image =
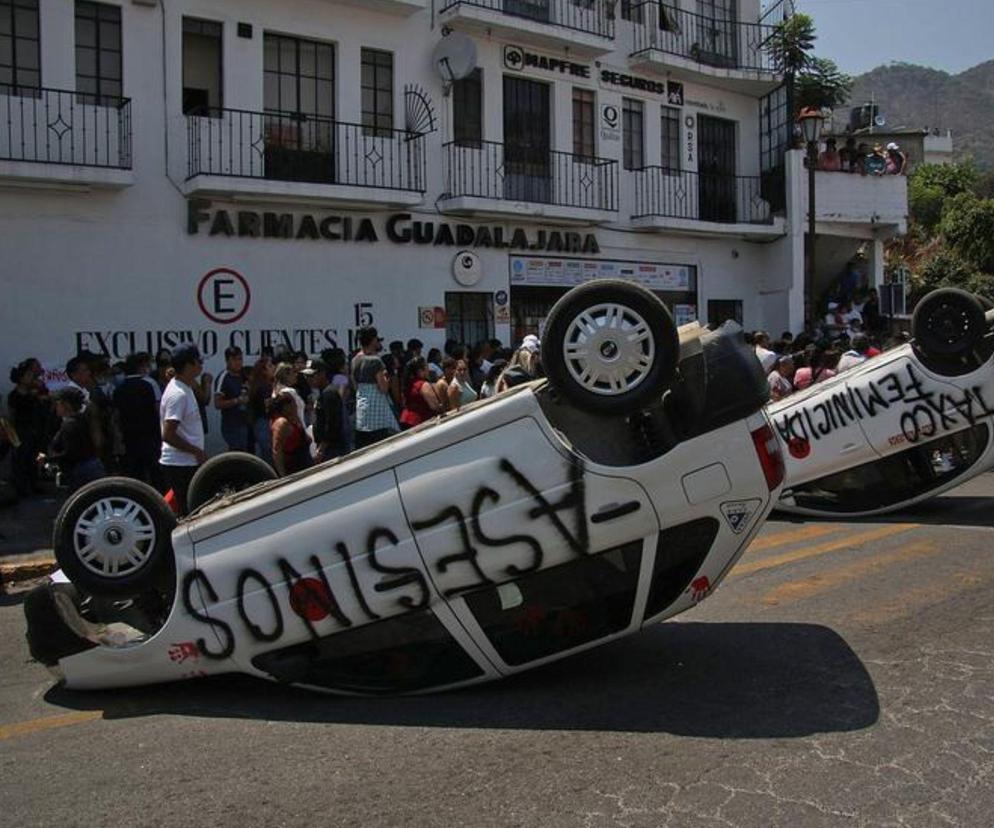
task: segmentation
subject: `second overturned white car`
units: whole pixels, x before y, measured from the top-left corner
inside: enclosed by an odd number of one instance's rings
[[[994,313],[985,300],[954,288],[929,293],[917,306],[912,326],[914,342],[872,358],[854,368],[767,407],[786,460],[786,482],[777,508],[783,511],[816,516],[869,516],[894,511],[940,494],[994,467]]]

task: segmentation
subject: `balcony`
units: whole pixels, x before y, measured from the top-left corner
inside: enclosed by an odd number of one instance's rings
[[[421,203],[426,181],[426,157],[424,135],[400,130],[367,127],[323,117],[291,113],[256,112],[231,109],[213,109],[201,114],[187,116],[188,146],[188,173],[185,189],[187,195],[321,203],[358,207],[408,207]]]
[[[502,218],[512,216],[545,219],[561,224],[587,224],[615,220],[617,211],[618,161],[530,147],[513,147],[494,142],[473,141],[461,143],[451,142],[442,146],[445,169],[445,191],[439,202],[440,211],[450,214]]]
[[[567,48],[574,57],[589,58],[606,54],[613,50],[614,16],[607,11],[616,4],[611,0],[441,0],[439,20],[445,26],[477,34],[488,34],[496,39],[509,40],[516,44],[556,50]]]
[[[679,76],[698,81],[721,79],[723,87],[751,95],[766,94],[782,82],[782,76],[778,74],[766,45],[776,28],[768,24],[716,19],[652,0],[633,6],[630,17],[634,31],[634,48],[630,58],[630,65],[636,69],[669,74],[675,71]]]
[[[898,175],[866,176],[851,173],[816,171],[815,181],[817,229],[819,233],[883,236],[888,237],[906,233],[908,212],[907,177]],[[807,170],[802,170],[805,205],[807,204]]]
[[[734,235],[751,239],[773,239],[785,233],[784,218],[775,215],[770,203],[778,203],[775,179],[756,176],[740,176],[699,173],[656,166],[629,171],[634,180],[635,212],[632,217],[633,224],[640,229],[678,231],[701,236]]]
[[[0,84],[0,182],[8,186],[53,187],[61,189],[122,188],[133,183],[131,144],[131,99],[78,94],[74,91],[31,87],[16,87]]]

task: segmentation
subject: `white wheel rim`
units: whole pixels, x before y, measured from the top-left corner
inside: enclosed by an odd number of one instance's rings
[[[89,571],[102,577],[114,579],[123,578],[141,569],[150,560],[156,541],[156,529],[149,512],[137,502],[125,497],[107,497],[99,500],[88,506],[77,520],[74,529],[74,551],[79,562]]]
[[[651,328],[642,316],[627,306],[615,303],[603,303],[585,309],[574,318],[567,329],[563,343],[564,360],[570,376],[585,390],[602,396],[615,396],[631,391],[643,382],[651,370],[655,355],[655,341]]]

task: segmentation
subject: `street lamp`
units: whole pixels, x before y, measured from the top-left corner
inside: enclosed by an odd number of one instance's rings
[[[813,323],[813,306],[812,295],[815,279],[815,236],[816,218],[815,195],[815,174],[818,156],[818,144],[824,120],[824,114],[821,109],[814,107],[805,107],[799,114],[798,119],[807,148],[808,186],[808,231],[805,238],[805,243],[804,308],[804,322],[806,330],[810,330]]]

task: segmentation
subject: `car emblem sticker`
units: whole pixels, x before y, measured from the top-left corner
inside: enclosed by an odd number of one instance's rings
[[[745,501],[737,501],[721,504],[721,511],[730,527],[735,534],[740,534],[746,529],[752,516],[757,510],[761,504],[761,500],[749,500]]]

